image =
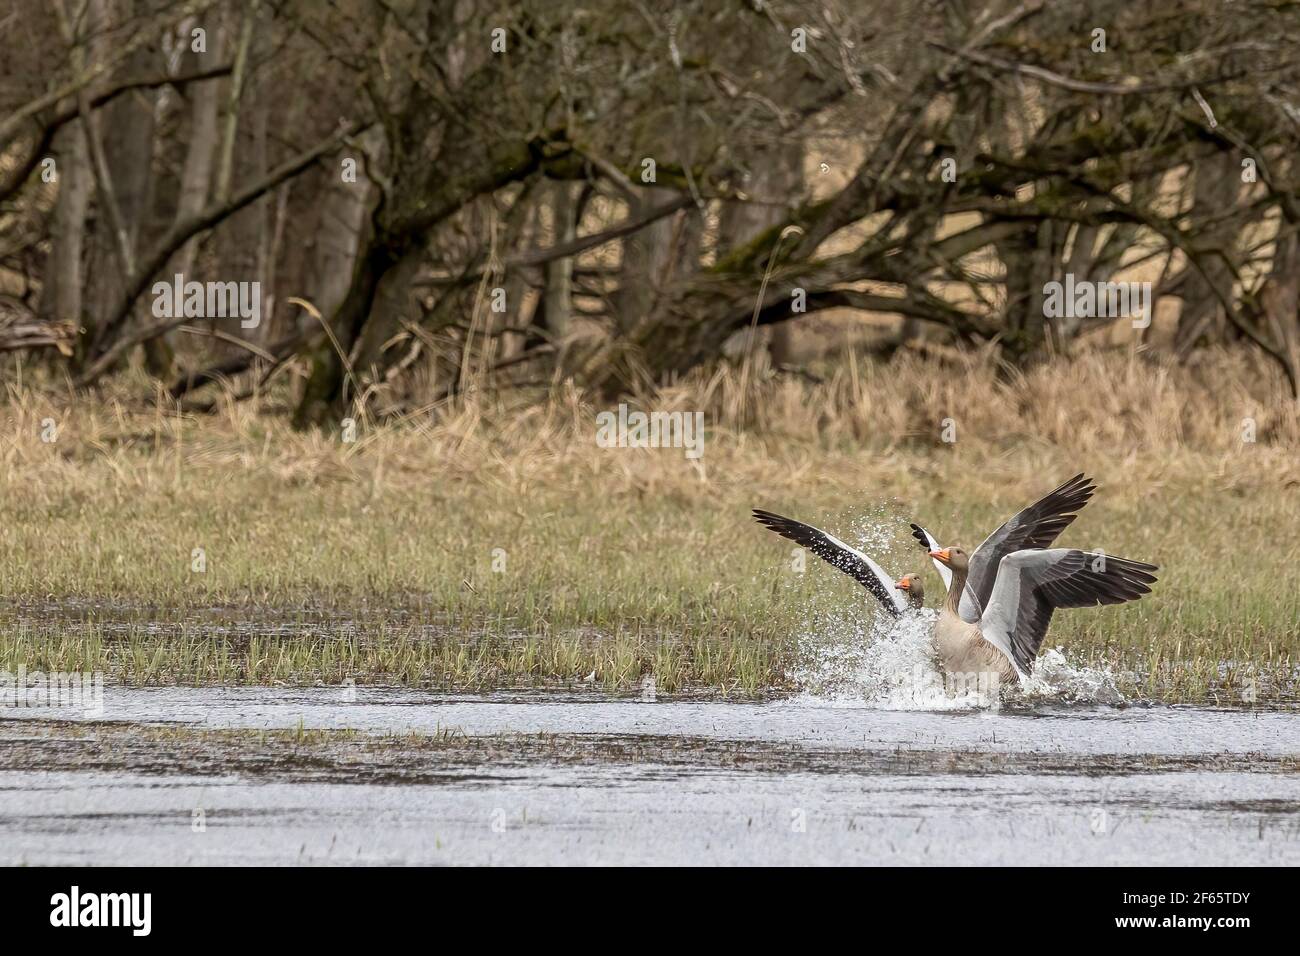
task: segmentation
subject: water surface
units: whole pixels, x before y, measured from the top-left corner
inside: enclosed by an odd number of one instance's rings
[[[0,715],[0,861],[7,863],[864,863],[1300,864],[1300,716],[1293,712],[1040,703],[996,710],[897,710],[808,696],[760,703],[656,699],[556,692],[453,695],[383,688],[108,688],[99,717],[68,711],[9,709]],[[256,730],[357,730],[326,747],[260,744]],[[402,735],[447,735],[445,747],[406,746]],[[236,729],[228,738],[199,732]]]

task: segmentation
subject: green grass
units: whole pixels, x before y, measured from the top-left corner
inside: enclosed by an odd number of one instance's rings
[[[790,545],[751,522],[748,509],[757,505],[820,525],[867,549],[890,571],[922,570],[935,606],[941,585],[907,532],[908,520],[921,520],[945,542],[973,546],[1005,517],[1079,469],[1096,475],[1103,488],[1061,542],[1161,564],[1156,592],[1134,605],[1058,613],[1046,640],[1076,664],[1109,664],[1136,694],[1162,700],[1236,699],[1250,681],[1261,699],[1293,695],[1300,649],[1300,593],[1293,587],[1300,553],[1300,496],[1293,453],[1280,446],[1198,451],[1179,445],[1116,454],[970,436],[954,446],[927,446],[908,439],[783,436],[715,429],[700,470],[676,451],[600,449],[593,442],[589,409],[560,403],[519,412],[466,411],[434,426],[407,423],[365,432],[361,443],[344,447],[333,436],[293,435],[280,420],[241,408],[227,417],[181,419],[145,409],[42,408],[30,396],[9,402],[0,469],[0,669],[102,670],[108,678],[132,683],[294,683],[387,682],[458,688],[593,682],[606,688],[630,688],[652,673],[659,691],[708,690],[746,694],[786,691],[799,635],[824,609],[870,602],[858,585],[810,556],[802,576],[790,570]],[[40,443],[38,421],[50,413],[64,425],[59,443]],[[204,549],[206,571],[191,570],[195,548]]]
[[[593,684],[611,691],[637,686],[647,673],[655,676],[656,690],[671,693],[705,687],[724,692],[758,695],[785,685],[784,667],[793,649],[789,641],[745,637],[685,639],[616,633],[587,636],[544,634],[508,638],[486,631],[476,635],[456,633],[433,637],[377,626],[356,636],[229,637],[160,634],[155,626],[130,625],[109,637],[97,623],[55,626],[46,630],[6,627],[0,620],[0,671],[104,672],[111,679],[134,685],[181,684],[305,684],[384,683],[480,690],[525,684],[540,686]],[[265,619],[278,621],[278,612],[268,612]]]
[[[825,487],[797,497],[760,490],[705,496],[618,494],[587,502],[540,488],[516,495],[473,484],[380,491],[346,483],[327,488],[215,474],[195,476],[181,495],[168,491],[146,498],[105,495],[91,507],[62,500],[38,509],[9,508],[0,543],[9,604],[0,611],[0,667],[104,671],[114,679],[137,683],[234,683],[380,681],[455,687],[580,680],[593,672],[602,687],[630,686],[651,672],[663,692],[700,685],[749,693],[782,687],[811,604],[862,603],[866,596],[853,582],[812,558],[803,576],[790,571],[790,547],[748,520],[747,507],[757,503],[828,526],[851,540],[860,515],[843,509],[844,500],[869,501],[869,491]],[[1164,567],[1154,594],[1135,605],[1058,614],[1048,638],[1077,662],[1106,662],[1155,676],[1152,695],[1192,699],[1214,682],[1220,661],[1275,681],[1295,659],[1300,608],[1294,588],[1285,588],[1287,547],[1274,548],[1277,507],[1261,498],[1182,489],[1174,496],[1098,497],[1062,541],[1156,561]],[[1026,496],[1010,492],[1003,501],[919,501],[908,510],[871,519],[897,529],[892,549],[870,546],[888,569],[925,569],[934,605],[939,584],[907,536],[905,518],[914,513],[954,541],[972,542]],[[195,546],[206,550],[206,572],[190,570]],[[504,548],[504,570],[493,571],[493,549]],[[1173,528],[1197,528],[1194,538]]]

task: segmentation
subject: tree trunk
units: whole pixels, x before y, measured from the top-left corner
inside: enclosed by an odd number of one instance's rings
[[[345,358],[369,316],[381,280],[400,258],[388,246],[372,242],[358,259],[352,272],[348,292],[338,309],[332,316],[323,312],[334,336],[321,336],[308,354],[310,369],[308,378],[294,414],[293,427],[300,429],[322,425],[341,416],[345,405]]]
[[[412,291],[413,283],[426,256],[423,246],[417,244],[411,247],[380,280],[357,344],[354,367],[358,380],[358,387],[364,390],[368,385],[382,383],[390,363],[386,354],[392,339],[403,331],[403,321],[413,322],[418,320]]]
[[[1214,291],[1215,287],[1232,291],[1232,277],[1227,265],[1217,256],[1207,258],[1206,270],[1210,279],[1194,269],[1184,286],[1182,305],[1174,339],[1174,349],[1180,359],[1186,357],[1201,341],[1225,338],[1227,324],[1221,301]],[[1236,204],[1241,185],[1240,172],[1233,155],[1225,151],[1196,163],[1194,175],[1194,200],[1193,213],[1211,223],[1197,238],[1198,245],[1223,244],[1225,252],[1231,255],[1235,246],[1230,229],[1213,229],[1213,223]]]
[[[349,150],[334,158],[320,175],[319,221],[312,238],[304,285],[314,304],[324,316],[334,315],[346,298],[357,261],[358,251],[366,226],[366,213],[373,200],[373,189],[361,157]],[[356,182],[344,182],[341,173],[343,158],[356,160]],[[362,144],[369,148],[379,149],[382,139],[377,130],[371,130],[362,136]]]
[[[1000,342],[1003,358],[1012,366],[1021,367],[1044,357],[1047,352],[1050,335],[1058,347],[1066,347],[1069,341],[1060,327],[1053,327],[1045,315],[1044,288],[1047,283],[1061,278],[1066,224],[1045,220],[1033,231],[1015,235],[997,244],[997,251],[1005,266],[1007,295],[1004,334]]]
[[[111,305],[119,299],[127,277],[123,254],[133,261],[142,240],[152,206],[156,89],[139,89],[118,98],[97,114],[96,125],[105,162],[105,187],[109,192],[96,191],[96,212],[90,243],[86,294],[90,315],[86,323],[89,342],[87,354],[100,354],[122,329],[109,327]],[[145,43],[135,49],[122,66],[130,74],[141,75],[155,70],[160,56],[155,44]],[[111,4],[91,3],[92,17],[107,27],[114,18]],[[109,209],[110,195],[115,202],[123,234],[117,236]],[[121,13],[124,17],[143,9],[144,0],[128,0]],[[94,145],[87,141],[92,162]],[[123,325],[130,323],[133,313],[123,320]]]
[[[546,330],[553,340],[560,340],[569,334],[573,308],[572,295],[574,257],[568,256],[548,262],[544,268],[543,315]],[[556,181],[550,184],[549,196],[552,228],[552,243],[557,244],[572,240],[576,234],[576,219],[575,186],[566,181]]]
[[[365,252],[360,255],[346,299],[329,325],[345,354],[352,348],[367,321],[378,286],[384,275],[414,248],[421,245],[436,226],[477,198],[534,173],[542,162],[542,148],[534,141],[515,142],[497,151],[492,164],[485,164],[480,155],[469,151],[443,152],[431,162],[426,156],[412,157],[390,176],[386,200],[370,224]],[[343,413],[344,360],[327,341],[313,349],[310,375],[293,418],[297,428],[323,424]],[[430,182],[430,168],[447,171]],[[455,163],[467,164],[460,170],[448,170]]]
[[[1300,245],[1294,233],[1278,240],[1270,276],[1265,282],[1260,297],[1265,319],[1289,374],[1293,389],[1300,378]],[[1284,229],[1288,224],[1283,220],[1281,225]]]
[[[691,221],[699,222],[698,211],[687,209],[663,218],[623,239],[619,283],[613,301],[618,328],[625,334],[647,319],[661,302],[664,291],[676,278],[694,271],[698,256],[700,230]],[[628,215],[634,217],[670,200],[677,194],[671,189],[647,188],[638,191],[635,201],[629,204]]]
[[[218,143],[218,124],[221,84],[218,79],[193,84],[190,88],[191,110],[189,137],[179,188],[176,219],[180,221],[199,212],[207,202],[211,186],[213,169]],[[222,31],[217,25],[209,33],[207,53],[187,53],[184,60],[188,70],[195,71],[216,65],[222,61]],[[178,267],[187,275],[197,252],[196,240],[190,240],[178,257]]]
[[[216,190],[219,195],[229,194],[233,181],[245,182],[259,178],[269,169],[267,141],[270,101],[264,86],[250,75],[248,64],[269,39],[269,33],[264,27],[261,4],[253,3],[244,12],[242,20],[230,27],[235,38],[235,65],[226,99],[226,112],[216,172]],[[217,229],[217,245],[222,281],[260,282],[262,313],[258,327],[244,329],[238,317],[209,317],[208,324],[238,338],[259,342],[264,339],[269,321],[267,306],[273,294],[265,269],[264,244],[272,234],[273,194],[267,194],[233,215]],[[239,347],[223,344],[218,349],[232,350]]]
[[[42,291],[42,313],[50,321],[68,321],[78,326],[82,323],[83,245],[86,232],[86,217],[94,184],[90,169],[83,129],[78,121],[65,126],[55,139],[56,167],[58,174],[58,192],[51,223],[51,248]]]
[[[190,91],[191,100],[189,137],[180,179],[174,223],[182,222],[202,211],[208,199],[218,139],[218,117],[221,83],[215,79],[194,84]],[[144,343],[146,364],[155,376],[168,379],[174,366],[174,335],[169,333]],[[208,33],[208,48],[206,53],[187,52],[182,59],[185,71],[197,71],[220,63],[222,55],[222,31],[219,23],[214,22]],[[174,258],[166,277],[181,273],[187,282],[192,278],[200,240],[196,238],[189,241]]]
[[[751,171],[744,180],[745,190],[757,201],[746,203],[732,203],[724,206],[720,215],[718,244],[720,249],[734,250],[752,241],[763,232],[784,221],[803,196],[805,185],[803,166],[804,152],[802,142],[793,142],[774,149],[762,151],[756,157]],[[792,364],[792,319],[757,330],[755,345],[767,348],[773,367]],[[739,334],[748,336],[748,330]]]

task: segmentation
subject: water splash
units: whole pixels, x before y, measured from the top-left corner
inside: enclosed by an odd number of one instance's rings
[[[997,709],[1004,703],[1057,701],[1062,702],[1120,703],[1123,699],[1111,670],[1072,665],[1059,647],[1039,656],[1033,676],[1021,685],[1001,688],[973,687],[951,680],[937,663],[932,637],[938,612],[929,607],[893,620],[866,595],[857,603],[845,603],[843,588],[833,586],[835,571],[811,563],[807,573],[817,575],[818,587],[807,603],[796,665],[787,676],[801,689],[799,700],[820,706],[864,706],[892,710],[939,710]],[[846,540],[879,559],[884,567],[922,568],[922,559],[907,545],[900,546],[899,519],[882,508],[850,520]],[[932,574],[927,580],[942,595],[942,587]]]
[[[800,635],[800,660],[789,676],[802,689],[801,698],[809,704],[840,706],[866,706],[890,710],[947,710],[998,709],[1002,703],[1058,701],[1065,702],[1117,703],[1123,700],[1112,671],[1071,664],[1059,647],[1039,656],[1033,676],[1023,684],[1002,689],[969,686],[951,681],[936,661],[932,638],[937,612],[927,608],[896,620],[883,618],[863,620],[851,611],[826,615]]]
[[[1118,680],[1110,667],[1099,668],[1070,664],[1062,648],[1058,647],[1040,654],[1035,664],[1034,672],[1030,679],[1022,684],[1017,693],[1025,700],[1051,700],[1107,704],[1119,704],[1126,700],[1118,687]]]
[[[977,688],[950,688],[935,660],[932,635],[937,613],[930,608],[893,620],[882,618],[864,622],[851,612],[828,615],[800,636],[800,662],[790,676],[802,689],[805,702],[843,706],[868,706],[893,710],[961,710],[998,705],[997,696],[979,692]]]

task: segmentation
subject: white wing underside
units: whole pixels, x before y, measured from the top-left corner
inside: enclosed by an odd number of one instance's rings
[[[1011,636],[1015,631],[1020,600],[1023,570],[1034,565],[1049,565],[1056,560],[1055,552],[1044,550],[1020,550],[1004,557],[999,564],[988,605],[979,619],[980,631],[984,639],[1006,656],[1023,680],[1029,676],[1017,661],[1012,649]]]
[[[891,613],[899,617],[909,610],[904,597],[894,585],[894,579],[887,574],[883,568],[867,555],[825,531],[805,523],[760,509],[754,509],[753,514],[756,520],[770,530],[797,543],[856,580]]]
[[[900,615],[907,610],[907,604],[901,593],[894,586],[894,579],[887,574],[874,560],[862,552],[846,544],[825,530],[817,529],[835,546],[844,550],[863,562],[880,582],[888,595],[894,607]]]

